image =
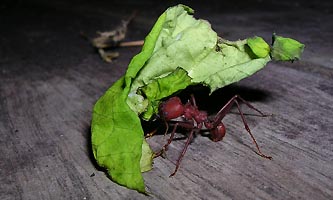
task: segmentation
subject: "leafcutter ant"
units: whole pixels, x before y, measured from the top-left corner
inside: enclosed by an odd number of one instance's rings
[[[212,141],[217,142],[222,140],[226,133],[226,129],[224,124],[223,124],[222,120],[230,110],[233,105],[236,104],[239,113],[246,130],[251,137],[256,147],[257,151],[256,153],[262,157],[267,159],[271,159],[273,158],[262,153],[246,121],[243,113],[239,105],[239,101],[243,103],[247,106],[260,114],[260,116],[267,116],[248,102],[238,95],[233,96],[220,110],[212,119],[208,118],[208,115],[206,111],[199,110],[196,104],[196,100],[192,94],[190,100],[185,104],[182,103],[179,97],[172,97],[164,102],[161,103],[159,109],[159,115],[164,121],[166,125],[166,134],[169,128],[169,124],[173,124],[173,129],[171,133],[170,137],[167,142],[160,151],[155,154],[155,157],[161,156],[165,152],[167,151],[168,147],[173,140],[178,127],[189,130],[189,134],[184,147],[181,153],[176,162],[176,167],[174,171],[170,176],[174,176],[176,173],[180,165],[180,163],[186,152],[189,145],[193,138],[195,134],[201,131],[205,131],[210,132],[210,137]],[[182,121],[177,119],[182,118]]]

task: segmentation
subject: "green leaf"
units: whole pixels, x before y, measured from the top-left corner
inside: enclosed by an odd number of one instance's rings
[[[190,77],[191,69],[195,68],[196,63],[198,63],[208,55],[211,51],[215,51],[217,40],[217,34],[211,28],[210,24],[204,20],[197,20],[192,17],[182,5],[170,8],[165,12],[166,16],[166,19],[155,46],[155,48],[153,53],[149,60],[136,76],[131,87],[131,92],[137,93],[138,88],[148,85],[153,79],[164,77],[179,67],[184,69],[188,72]]]
[[[119,184],[144,193],[145,189],[144,182],[141,173],[140,163],[143,138],[143,133],[139,117],[129,107],[126,103],[127,92],[123,90],[124,78],[121,78],[99,99],[95,105],[93,110],[92,127],[92,148],[94,156],[98,164],[106,169],[112,180]]]
[[[274,34],[273,37],[273,45],[271,55],[274,60],[281,61],[290,61],[299,60],[302,53],[304,49],[305,45],[293,39],[284,37],[278,36]]]
[[[137,95],[141,95],[138,89],[148,85],[155,80],[166,76],[174,72],[178,67],[190,72],[191,68],[195,67],[196,60],[204,59],[209,52],[215,50],[217,41],[217,35],[211,28],[209,23],[204,20],[195,20],[190,14],[194,11],[183,5],[179,5],[168,9],[165,13],[166,18],[159,36],[156,42],[154,51],[149,59],[134,79],[129,96],[127,100],[129,105],[137,104],[144,105],[147,99],[138,97]],[[138,113],[141,113],[143,107],[138,107],[132,106],[130,107]],[[176,87],[170,91],[177,92],[177,85],[164,82],[171,87]],[[146,119],[150,114],[152,107],[148,106],[147,110],[148,115],[143,115]],[[157,100],[150,99],[151,101],[149,105],[153,105],[153,101]],[[192,83],[188,82],[187,86]],[[136,101],[141,99],[141,102]]]
[[[140,192],[145,193],[145,188],[143,178],[141,172],[151,169],[152,157],[152,153],[148,144],[142,141],[144,135],[138,115],[130,107],[126,102],[129,94],[129,90],[131,86],[132,80],[145,63],[150,57],[154,49],[156,41],[161,30],[162,26],[166,16],[162,14],[147,37],[141,52],[133,58],[124,77],[119,80],[110,88],[106,92],[97,102],[94,107],[91,126],[92,136],[92,148],[95,159],[100,166],[106,168],[112,180],[121,185]]]
[[[181,68],[186,71],[192,81],[185,82],[187,86],[182,85],[183,89],[192,84],[204,84],[211,88],[211,93],[219,88],[238,81],[251,75],[265,66],[270,59],[269,54],[270,49],[267,43],[261,37],[255,37],[251,39],[238,41],[234,42],[225,40],[217,36],[216,32],[212,30],[211,26],[207,21],[193,18],[185,7],[181,5],[170,8],[165,12],[166,18],[159,36],[156,42],[155,48],[150,58],[141,69],[133,81],[130,94],[127,100],[129,105],[134,105],[134,102],[143,106],[130,106],[139,114],[145,112],[142,116],[147,121],[152,113],[156,113],[159,99],[153,95],[144,95],[147,91],[142,92],[142,88],[156,88],[149,85],[156,84],[156,80],[161,79],[174,72],[176,69]],[[168,96],[181,89],[171,81],[164,81],[163,83],[159,83],[159,87],[168,87]]]
[[[247,39],[247,43],[248,45],[251,49],[254,54],[259,58],[264,58],[268,56],[270,52],[270,48],[268,44],[263,40],[263,38],[257,36],[255,37],[254,37]]]

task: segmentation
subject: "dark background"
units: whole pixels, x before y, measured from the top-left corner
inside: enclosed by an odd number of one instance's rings
[[[66,67],[66,62],[73,63],[94,52],[80,36],[81,31],[91,37],[95,36],[95,31],[106,31],[115,28],[122,20],[130,16],[132,12],[137,11],[137,18],[130,24],[127,40],[138,40],[144,38],[157,18],[167,7],[181,3],[188,5],[196,11],[195,16],[209,20],[219,35],[231,40],[236,40],[256,35],[260,30],[263,38],[270,40],[272,32],[282,33],[286,36],[293,36],[297,35],[297,39],[311,46],[305,53],[304,60],[313,57],[313,51],[320,51],[323,63],[328,62],[326,56],[328,49],[332,44],[330,38],[332,34],[332,5],[331,1],[288,1],[284,0],[276,1],[257,0],[243,1],[239,0],[231,1],[147,1],[132,1],[128,0],[120,1],[78,1],[73,1],[11,0],[6,0],[0,2],[0,21],[1,25],[0,42],[1,64],[11,65],[10,69],[18,73],[25,73],[26,70],[30,71],[37,67],[49,66],[49,62],[55,67],[51,68]],[[36,63],[36,65],[26,67],[30,63]]]

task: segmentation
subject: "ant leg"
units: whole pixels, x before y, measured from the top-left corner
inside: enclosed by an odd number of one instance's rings
[[[164,135],[165,137],[169,129],[169,126],[166,120],[164,118],[164,124],[165,122],[166,129],[164,133]]]
[[[253,141],[256,146],[258,152],[257,152],[260,156],[268,159],[272,159],[272,157],[271,156],[267,156],[261,152],[259,146],[256,141],[246,121],[243,113],[237,100],[238,98],[250,108],[256,111],[262,115],[263,116],[265,116],[265,114],[264,114],[249,103],[237,95],[234,96],[234,97],[230,99],[227,103],[217,114],[214,120],[213,121],[213,127],[216,127],[230,110],[234,102],[235,104],[236,102],[237,108],[240,114],[244,125],[246,130],[249,134],[251,137]]]
[[[197,108],[196,102],[195,98],[193,94],[191,94],[190,97],[191,97],[190,101],[193,106]]]
[[[245,128],[251,137],[256,146],[258,152],[257,152],[260,156],[268,159],[272,159],[272,157],[271,156],[267,156],[261,152],[259,146],[256,141],[248,125],[242,112],[240,108],[240,106],[237,100],[233,101],[236,103],[237,107],[242,119],[243,123],[245,127]]]
[[[250,108],[254,110],[259,113],[262,117],[266,117],[271,115],[269,114],[265,114],[258,109],[256,108],[247,101],[242,98],[241,96],[237,95],[235,95],[236,97],[237,98],[243,103],[245,104]]]
[[[157,131],[157,129],[154,130],[150,132],[145,135],[145,138],[151,138]]]
[[[234,102],[238,99],[243,103],[260,114],[263,117],[265,117],[269,115],[265,114],[258,109],[256,108],[248,102],[243,99],[243,98],[238,95],[235,95],[226,103],[216,115],[215,119],[213,121],[213,125],[214,127],[218,125],[223,118],[224,118],[226,114],[230,112],[231,107],[232,107]]]
[[[162,148],[159,152],[155,153],[154,158],[161,156],[165,151],[167,151],[168,146],[169,146],[173,139],[177,128],[179,124],[180,123],[176,123],[167,142]],[[168,124],[166,122],[166,124],[168,128]]]
[[[146,134],[145,138],[150,138],[156,133],[158,129],[156,129]],[[166,129],[164,133],[164,135],[165,137],[168,132],[169,128],[169,127],[168,123],[165,119],[163,120],[165,125]]]
[[[178,127],[178,126],[189,129],[193,129],[193,125],[192,123],[182,122],[177,122],[177,124],[176,122],[169,138],[167,142],[162,148],[159,152],[155,153],[154,158],[155,156],[155,158],[160,156],[169,149],[168,148],[168,147],[171,143],[172,142],[176,132],[176,130]]]
[[[178,159],[177,158],[176,167],[173,173],[172,174],[171,173],[169,177],[171,177],[175,175],[178,170],[178,169],[180,165],[180,163],[185,154],[190,143],[192,141],[195,129],[192,129],[187,140],[183,149]]]

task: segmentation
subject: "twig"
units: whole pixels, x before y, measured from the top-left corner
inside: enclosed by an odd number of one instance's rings
[[[138,46],[142,46],[144,44],[144,40],[139,40],[137,41],[122,42],[119,43],[119,47],[129,47]]]

